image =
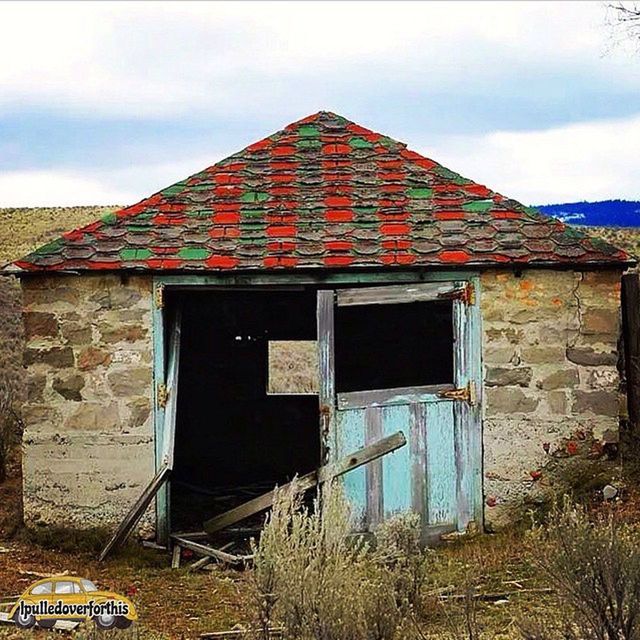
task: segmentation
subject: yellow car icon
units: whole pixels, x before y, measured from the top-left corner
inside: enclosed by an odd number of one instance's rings
[[[137,618],[135,608],[129,599],[116,593],[108,591],[100,591],[92,581],[83,578],[64,575],[41,579],[30,586],[20,597],[9,613],[9,619],[13,620],[17,626],[25,629],[33,627],[36,623],[42,628],[52,628],[57,620],[74,620],[78,621],[93,620],[99,629],[128,628]]]

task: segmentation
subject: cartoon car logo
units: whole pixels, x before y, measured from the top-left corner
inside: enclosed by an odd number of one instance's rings
[[[17,626],[26,629],[33,627],[36,623],[42,628],[53,628],[57,620],[73,620],[78,621],[93,620],[98,628],[103,629],[119,628],[126,629],[137,619],[135,608],[129,599],[116,593],[108,591],[100,591],[92,581],[83,578],[64,575],[42,579],[32,584],[20,597],[9,613],[9,619],[13,620]]]

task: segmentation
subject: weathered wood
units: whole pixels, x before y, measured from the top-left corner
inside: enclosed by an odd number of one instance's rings
[[[366,487],[367,491],[366,502],[366,518],[368,527],[372,530],[383,520],[383,490],[382,459],[379,458],[370,462],[366,467]],[[377,441],[383,437],[381,409],[374,407],[370,407],[365,410],[365,444],[367,445]]]
[[[334,431],[333,427],[335,418],[335,374],[334,323],[334,291],[317,291],[317,326],[318,348],[319,386],[319,400],[320,418],[321,464],[326,464],[331,457],[336,458],[335,452],[336,442],[331,440],[331,435]]]
[[[203,568],[213,561],[214,558],[207,556],[203,556],[187,567],[187,572],[191,572],[199,570]],[[221,547],[219,547],[218,551],[223,552],[233,546],[234,542],[232,541],[225,544]]]
[[[168,466],[164,464],[131,508],[101,552],[98,559],[99,561],[103,561],[112,550],[123,543],[128,537],[135,526],[149,505],[160,488],[168,478],[170,471]]]
[[[458,294],[462,295],[464,284],[456,282],[447,282],[443,283],[429,283],[356,288],[352,289],[341,289],[336,291],[336,305],[341,306],[406,303],[425,301],[434,301],[450,298]]]
[[[230,638],[239,637],[247,635],[255,635],[257,638],[260,634],[262,630],[254,629],[246,629],[243,628],[239,629],[233,629],[224,631],[210,632],[205,632],[200,634],[200,639]],[[284,629],[283,627],[271,627],[267,630],[270,637],[278,638],[282,636]]]
[[[293,484],[298,492],[301,493],[319,484],[333,479],[401,447],[406,444],[406,439],[402,431],[393,434],[344,457],[336,462],[323,467],[281,487],[280,490],[289,490]],[[273,505],[276,490],[273,490],[213,518],[204,523],[204,529],[211,534],[234,524],[244,519],[269,508]]]
[[[338,409],[342,410],[382,406],[400,405],[439,400],[438,394],[455,389],[454,384],[437,384],[409,387],[361,391],[337,393],[337,401]]]
[[[181,547],[177,544],[173,546],[172,556],[171,569],[178,569],[180,565],[181,553]]]
[[[622,290],[621,294],[622,308],[622,320],[625,363],[627,402],[629,421],[633,429],[637,433],[640,426],[640,288],[639,275],[635,273],[622,275]]]
[[[189,549],[198,555],[207,556],[226,563],[234,565],[241,564],[252,559],[252,556],[239,556],[227,553],[204,544],[200,543],[185,538],[181,538],[172,534],[171,539],[179,546]]]
[[[181,322],[182,312],[180,306],[176,312],[170,340],[168,363],[168,370],[166,386],[169,394],[165,410],[164,421],[165,425],[163,442],[164,446],[163,461],[171,469],[173,468],[175,444],[175,431],[177,412],[177,405],[180,349],[181,339]]]

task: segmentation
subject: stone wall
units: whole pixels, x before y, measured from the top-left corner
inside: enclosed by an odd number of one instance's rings
[[[136,276],[123,281],[117,276],[59,276],[54,277],[29,277],[22,280],[26,347],[23,361],[27,369],[27,401],[23,412],[26,428],[23,440],[24,510],[26,524],[49,524],[83,528],[117,523],[154,474],[152,391],[151,279]],[[149,529],[154,525],[151,510],[145,517],[143,528]]]
[[[28,396],[24,411],[27,428],[24,438],[24,505],[26,522],[82,527],[117,523],[154,473],[152,394],[151,280],[145,277],[91,276],[24,277],[23,288]],[[587,272],[528,270],[519,277],[508,271],[486,271],[481,277],[485,384],[484,395],[484,463],[485,523],[490,530],[510,521],[525,502],[539,499],[564,483],[563,470],[575,459],[599,455],[601,443],[617,440],[618,391],[617,354],[620,272],[614,271]],[[154,528],[151,509],[143,522],[145,531]]]
[[[620,272],[612,270],[580,273],[571,271],[526,270],[520,278],[509,272],[490,271],[482,275],[483,356],[485,377],[484,452],[485,524],[489,530],[504,525],[514,517],[513,511],[528,502],[535,502],[571,483],[570,470],[579,456],[585,459],[600,456],[602,443],[617,441],[619,401],[618,397],[617,342],[619,334]]]

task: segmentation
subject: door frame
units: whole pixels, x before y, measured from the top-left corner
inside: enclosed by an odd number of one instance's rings
[[[356,272],[315,273],[272,273],[202,274],[154,275],[152,281],[153,406],[155,466],[156,472],[162,465],[166,435],[165,407],[160,401],[162,385],[166,385],[167,369],[167,348],[171,327],[166,326],[165,291],[227,288],[265,290],[278,287],[315,286],[320,289],[357,285],[410,284],[457,280],[470,283],[475,293],[473,303],[469,305],[464,351],[470,360],[462,365],[468,368],[467,377],[475,383],[477,401],[465,411],[465,420],[456,420],[456,437],[462,445],[456,453],[465,472],[460,479],[459,496],[470,496],[458,506],[461,514],[460,528],[465,528],[473,520],[480,529],[483,521],[482,480],[482,398],[483,394],[482,373],[482,345],[479,272],[473,271],[432,271],[394,269]],[[168,483],[156,495],[156,538],[161,544],[169,540],[170,515]],[[320,397],[320,426],[321,450],[323,439],[323,399]],[[463,422],[469,426],[465,431]]]

